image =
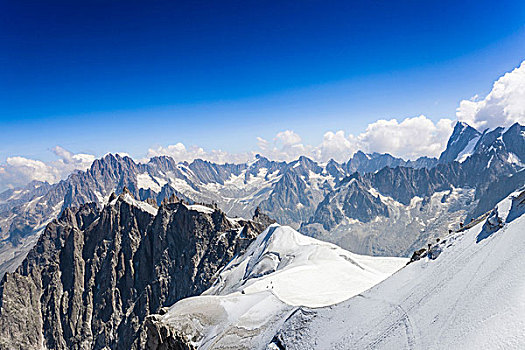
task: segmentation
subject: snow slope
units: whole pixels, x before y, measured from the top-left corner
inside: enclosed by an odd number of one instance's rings
[[[427,257],[411,264],[368,291],[331,308],[298,310],[285,324],[269,348],[283,346],[288,349],[519,349],[525,348],[525,262],[523,255],[525,245],[525,191],[514,193],[502,202],[480,222],[461,232],[451,234],[432,247],[432,259]]]
[[[128,193],[123,193],[118,197],[113,200],[109,205],[114,206],[115,204],[121,197],[123,201],[124,201],[131,205],[132,205],[154,216],[156,216],[158,212],[158,209],[147,203],[136,199],[131,195]]]
[[[481,136],[477,136],[473,138],[472,138],[465,147],[458,155],[455,159],[455,161],[457,161],[461,163],[463,162],[474,153],[475,147],[477,143]]]
[[[265,346],[282,323],[298,306],[319,307],[336,304],[364,291],[383,280],[406,264],[407,259],[401,258],[370,257],[353,254],[334,245],[304,236],[291,228],[274,224],[259,236],[243,255],[230,262],[220,273],[214,285],[200,296],[184,299],[175,304],[161,319],[195,346],[204,349],[220,349],[230,347],[252,349]]]

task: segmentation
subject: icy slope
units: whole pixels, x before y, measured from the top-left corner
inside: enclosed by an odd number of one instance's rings
[[[269,290],[285,303],[296,306],[322,307],[343,301],[367,289],[385,279],[405,264],[407,259],[363,256],[351,253],[334,245],[305,236],[289,227],[274,224],[258,237],[243,256],[231,262],[221,273],[218,280],[205,294],[224,295],[243,290],[247,294]]]
[[[299,310],[287,321],[270,346],[284,346],[288,349],[516,349],[525,349],[525,260],[523,254],[525,247],[525,192],[516,192],[502,202],[483,220],[469,229],[451,235],[432,247],[431,260],[427,257],[411,264],[370,290],[332,308]]]
[[[331,305],[345,300],[369,288],[383,280],[406,264],[407,259],[399,258],[370,257],[357,255],[344,250],[332,244],[319,241],[302,235],[289,227],[272,225],[253,242],[245,253],[231,262],[223,269],[214,285],[200,296],[181,300],[169,309],[165,315],[156,317],[158,321],[171,326],[173,332],[195,346],[204,349],[220,349],[230,347],[251,349],[265,346],[271,339],[276,330],[297,306],[319,307]]]

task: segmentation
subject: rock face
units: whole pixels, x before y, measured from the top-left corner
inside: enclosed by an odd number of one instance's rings
[[[363,183],[354,178],[349,178],[349,180],[344,182],[335,190],[329,193],[319,205],[310,222],[310,223],[320,223],[326,231],[330,231],[339,224],[346,218],[357,220],[364,222],[369,222],[378,216],[389,217],[388,207],[381,201],[380,196],[375,196],[369,192]]]
[[[51,186],[45,186],[45,191],[40,190],[33,192],[30,200],[13,206],[12,199],[6,200],[6,204],[10,207],[4,211],[0,211],[0,236],[2,240],[0,244],[0,276],[6,271],[13,271],[21,262],[29,250],[35,243],[47,224],[56,217],[66,208],[92,202],[102,205],[104,196],[108,197],[112,191],[120,193],[125,186],[134,191],[136,187],[128,180],[141,168],[128,157],[108,155],[102,159],[95,160],[90,169],[84,172],[77,172],[70,175],[68,179]]]
[[[34,349],[44,347],[50,349],[139,349],[144,347],[145,334],[143,323],[148,314],[156,312],[182,298],[198,294],[210,287],[216,273],[234,257],[241,254],[253,239],[273,221],[258,211],[253,220],[231,219],[219,210],[203,206],[165,201],[159,208],[135,200],[127,190],[101,209],[92,203],[64,210],[60,218],[51,222],[15,273],[6,273],[0,286],[0,349]]]
[[[463,122],[457,122],[454,128],[453,132],[448,141],[447,146],[444,152],[442,152],[439,158],[439,163],[448,163],[456,160],[460,160],[463,155],[470,155],[463,151],[473,151],[474,146],[481,136],[480,132]],[[470,143],[471,147],[468,147]]]
[[[0,194],[0,212],[4,212],[9,210],[12,208],[27,202],[35,198],[43,195],[50,190],[52,186],[46,182],[36,181],[36,180],[31,182],[23,188],[15,189],[9,189],[1,193]]]

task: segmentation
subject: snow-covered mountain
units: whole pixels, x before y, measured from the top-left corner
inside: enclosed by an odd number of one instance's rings
[[[6,191],[0,195],[0,276],[6,270],[13,271],[36,241],[46,224],[56,217],[66,208],[92,202],[102,207],[107,202],[112,192],[120,194],[125,186],[139,200],[153,199],[158,204],[173,194],[190,202],[214,203],[231,216],[250,216],[258,206],[282,224],[289,225],[309,235],[336,243],[357,253],[383,255],[406,255],[422,242],[489,208],[524,181],[525,146],[524,127],[516,124],[509,128],[499,128],[481,133],[462,123],[458,123],[440,160],[429,158],[407,161],[384,154],[358,152],[345,163],[330,162],[321,165],[303,156],[292,162],[277,162],[259,156],[251,162],[244,164],[216,164],[201,160],[178,163],[166,156],[152,158],[148,163],[137,163],[130,158],[110,154],[95,161],[87,171],[73,173],[66,179],[54,185],[35,183],[21,189]]]
[[[477,216],[488,210],[518,187],[525,185],[525,127],[516,123],[508,128],[498,128],[480,133],[463,123],[457,123],[446,149],[440,157],[442,163],[432,168],[410,168],[406,167],[384,168],[374,173],[354,174],[337,183],[319,204],[311,218],[301,226],[300,231],[314,237],[332,242],[358,253],[378,255],[407,255],[426,241],[441,236],[450,229],[458,227],[461,222]],[[451,158],[453,162],[444,162]]]
[[[385,166],[398,165],[423,166],[436,160],[425,158],[411,163],[388,155],[358,153],[346,163],[341,164],[331,161],[326,164],[319,164],[305,157],[289,163],[272,161],[260,156],[253,161],[245,164],[216,164],[198,159],[190,163],[178,163],[168,156],[154,157],[147,163],[136,163],[130,157],[109,154],[95,161],[89,169],[71,174],[68,178],[54,185],[43,183],[32,183],[25,188],[5,191],[0,196],[0,276],[6,271],[13,271],[36,241],[46,225],[66,208],[92,202],[102,207],[107,202],[112,192],[119,193],[126,187],[137,198],[143,200],[151,198],[159,204],[173,194],[190,202],[215,203],[230,216],[250,216],[258,206],[281,223],[298,227],[313,214],[318,204],[324,197],[342,179],[355,171],[376,171]]]
[[[482,133],[463,122],[457,122],[449,139],[445,151],[442,152],[439,158],[439,163],[448,163],[454,161],[463,161],[471,155]]]
[[[170,343],[172,348],[227,349],[253,349],[264,348],[265,339],[271,338],[281,324],[300,306],[323,307],[339,303],[368,289],[386,278],[405,265],[408,259],[363,256],[351,253],[331,244],[302,235],[291,228],[274,224],[253,241],[244,254],[231,261],[219,274],[213,286],[199,296],[181,300],[160,315],[152,315],[149,321],[150,347],[155,348],[160,343]],[[161,338],[159,334],[170,334],[169,338]]]
[[[453,161],[463,162],[473,155],[498,156],[506,158],[507,162],[516,164],[522,167],[524,166],[525,152],[522,142],[525,132],[525,127],[517,123],[507,128],[500,127],[486,130],[481,133],[463,122],[458,122],[455,126],[452,134],[447,144],[446,150],[440,156],[439,163],[447,163]]]
[[[303,308],[288,319],[273,341],[270,348],[281,349],[366,349],[520,349],[525,347],[525,303],[523,299],[525,261],[522,257],[525,246],[524,232],[525,220],[525,191],[521,190],[512,194],[493,209],[461,230],[445,236],[430,248],[428,255],[412,263],[373,288],[345,302],[329,308],[311,309]]]

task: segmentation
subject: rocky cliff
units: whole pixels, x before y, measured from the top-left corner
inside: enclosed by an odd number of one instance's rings
[[[143,348],[145,336],[143,323],[147,315],[156,312],[182,298],[199,294],[210,286],[217,272],[233,258],[242,253],[252,240],[273,221],[258,211],[252,220],[234,219],[228,217],[220,210],[200,205],[190,205],[177,201],[164,201],[160,207],[136,200],[126,189],[119,197],[112,196],[108,205],[100,209],[94,204],[86,204],[79,207],[65,209],[60,218],[51,222],[15,273],[6,273],[0,285],[0,349],[118,349]]]

